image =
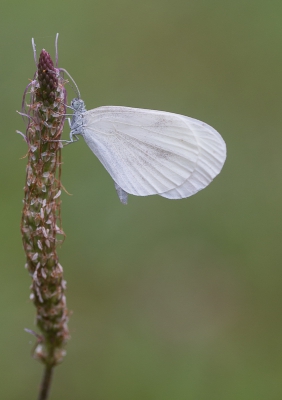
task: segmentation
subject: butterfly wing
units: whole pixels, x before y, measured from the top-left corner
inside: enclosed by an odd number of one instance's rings
[[[200,152],[197,163],[192,174],[189,177],[183,184],[169,191],[159,194],[163,197],[174,199],[185,198],[190,196],[205,188],[221,170],[226,158],[226,145],[219,133],[210,126],[200,121],[187,117],[183,117],[188,120],[187,123],[194,132],[195,132]]]
[[[87,111],[83,115],[83,136],[87,144],[109,173],[117,185],[124,191],[130,194],[142,196],[157,194],[170,198],[178,198],[187,197],[206,187],[220,171],[226,158],[226,150],[224,141],[218,133],[207,124],[181,115],[159,111],[113,106],[106,106]]]

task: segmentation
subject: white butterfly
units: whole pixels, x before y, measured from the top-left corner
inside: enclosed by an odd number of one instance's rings
[[[221,170],[226,158],[226,144],[218,132],[210,126],[198,120],[177,114],[160,111],[114,106],[104,106],[87,111],[83,100],[76,98],[71,103],[73,114],[70,124],[70,142],[78,140],[77,135],[82,135],[86,143],[104,166],[114,181],[116,190],[121,202],[126,205],[128,194],[143,196],[156,194],[171,199],[177,199],[189,197],[207,186]]]

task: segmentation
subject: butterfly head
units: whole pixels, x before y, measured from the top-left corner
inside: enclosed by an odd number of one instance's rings
[[[78,98],[74,98],[71,102],[71,106],[75,111],[82,112],[86,111],[85,105],[84,101]]]

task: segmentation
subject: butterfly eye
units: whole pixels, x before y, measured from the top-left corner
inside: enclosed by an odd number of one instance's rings
[[[71,106],[76,109],[77,109],[77,108],[76,104],[78,100],[79,99],[75,98],[71,101]]]

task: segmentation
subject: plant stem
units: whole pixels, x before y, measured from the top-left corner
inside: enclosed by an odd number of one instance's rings
[[[41,384],[40,389],[38,400],[47,400],[48,398],[50,388],[51,384],[52,377],[53,371],[53,366],[49,365],[45,365],[44,375],[43,376]]]

